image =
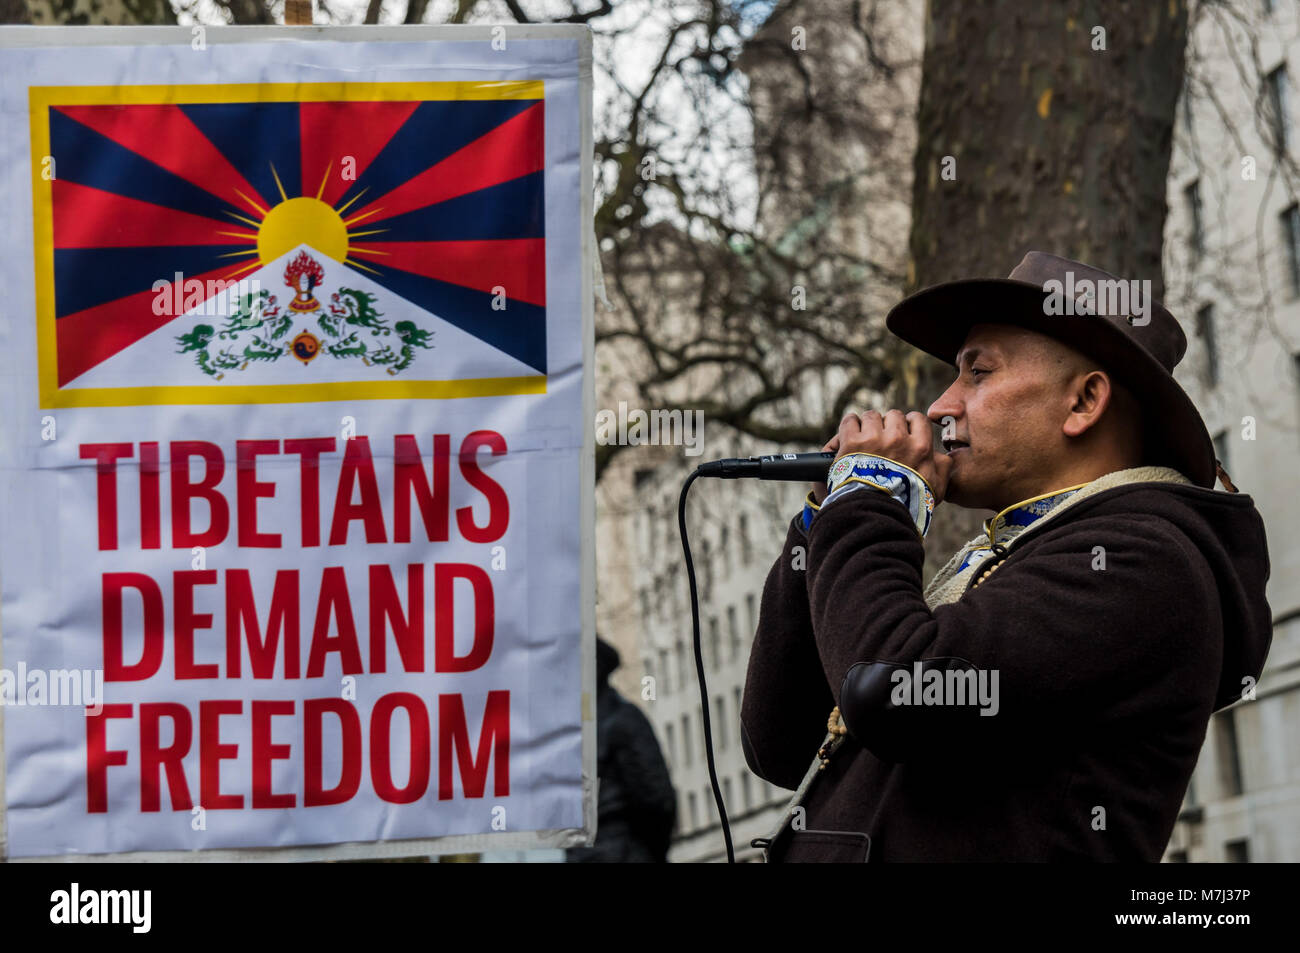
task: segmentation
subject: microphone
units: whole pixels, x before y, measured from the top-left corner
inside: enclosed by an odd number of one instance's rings
[[[698,476],[728,479],[751,478],[770,480],[802,482],[826,482],[835,453],[824,451],[809,453],[784,453],[745,458],[727,458],[701,464],[695,471]]]

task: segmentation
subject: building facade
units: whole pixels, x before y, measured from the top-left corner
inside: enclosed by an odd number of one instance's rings
[[[1295,5],[1241,1],[1228,18],[1205,6],[1194,12],[1188,55],[1188,80],[1180,101],[1167,195],[1170,210],[1165,237],[1166,302],[1186,330],[1190,347],[1175,376],[1194,399],[1214,437],[1220,459],[1237,488],[1253,497],[1266,525],[1271,563],[1268,597],[1275,625],[1267,666],[1252,694],[1212,718],[1202,752],[1165,859],[1176,862],[1300,861],[1300,531],[1300,506],[1296,494],[1300,457],[1300,170],[1300,101],[1295,84],[1300,72],[1300,43]]]

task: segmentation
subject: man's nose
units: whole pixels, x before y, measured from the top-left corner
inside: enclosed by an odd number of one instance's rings
[[[940,397],[933,402],[927,412],[927,416],[931,421],[940,426],[944,426],[945,418],[960,419],[963,409],[961,404],[953,394],[953,389],[951,385]]]

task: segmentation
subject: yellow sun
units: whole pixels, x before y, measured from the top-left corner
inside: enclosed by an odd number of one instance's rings
[[[328,204],[316,198],[298,197],[283,201],[271,208],[260,224],[257,234],[257,254],[262,263],[270,262],[304,243],[322,254],[342,263],[347,258],[349,243],[348,229],[340,214]]]
[[[385,209],[380,207],[353,214],[347,221],[342,214],[369,190],[364,188],[336,210],[321,199],[328,181],[329,170],[325,172],[315,197],[288,197],[273,164],[270,168],[282,201],[268,210],[255,199],[236,189],[236,194],[259,218],[255,219],[227,209],[226,214],[257,231],[217,232],[222,236],[237,238],[250,247],[218,256],[222,258],[253,258],[224,277],[233,278],[267,264],[303,244],[337,261],[377,275],[382,273],[348,255],[388,256],[389,252],[351,244],[352,239],[386,232],[384,228],[349,232],[350,225],[382,215]]]

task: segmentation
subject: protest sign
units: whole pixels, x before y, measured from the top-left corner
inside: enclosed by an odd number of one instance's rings
[[[593,535],[590,49],[586,28],[181,28],[0,30],[0,180],[3,184],[0,346],[7,368],[0,386],[0,676],[6,856],[346,857],[579,844],[594,826]]]

